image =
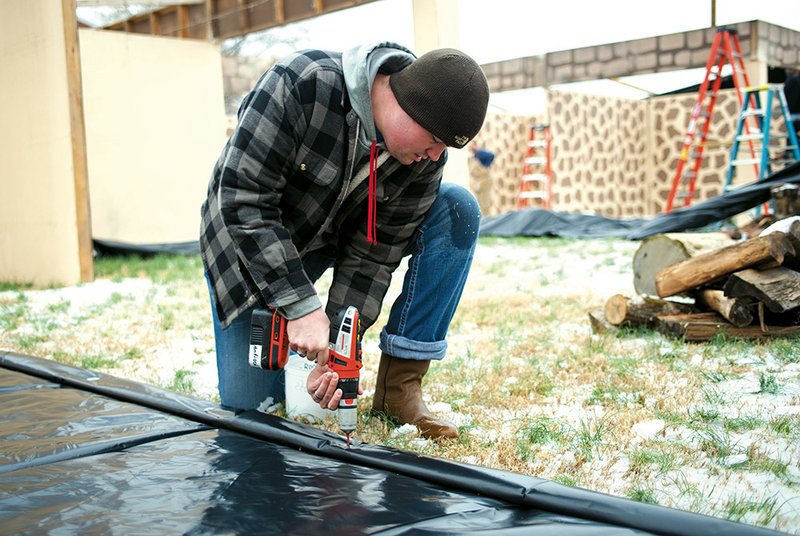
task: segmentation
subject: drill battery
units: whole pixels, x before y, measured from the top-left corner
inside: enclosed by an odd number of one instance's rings
[[[286,320],[273,309],[264,310],[258,308],[252,312],[249,345],[248,361],[251,366],[274,371],[284,368],[288,360],[289,341],[286,330]]]

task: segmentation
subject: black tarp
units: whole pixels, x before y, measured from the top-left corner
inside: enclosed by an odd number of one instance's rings
[[[200,253],[200,248],[199,241],[193,241],[173,243],[160,243],[138,244],[109,240],[93,239],[93,247],[96,256],[135,255],[147,256],[151,255],[162,254],[195,255]]]
[[[484,218],[480,228],[480,236],[527,236],[531,237],[550,236],[577,238],[621,238],[633,240],[640,240],[655,234],[699,230],[726,220],[769,201],[771,196],[770,189],[778,184],[800,184],[800,162],[795,162],[762,181],[749,184],[729,191],[724,194],[690,206],[675,209],[670,213],[649,218],[623,219],[614,219],[601,216],[558,212],[532,208],[509,212],[496,216]]]
[[[339,435],[255,411],[235,416],[213,404],[150,386],[23,355],[0,353],[0,534],[17,534],[343,534],[472,534],[598,535],[653,534],[686,535],[777,534],[768,530],[592,492],[529,476],[473,466],[356,442],[348,449]]]

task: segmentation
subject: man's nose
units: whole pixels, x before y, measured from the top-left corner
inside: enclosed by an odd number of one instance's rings
[[[426,152],[429,159],[433,161],[438,161],[438,160],[444,151],[447,146],[443,143],[436,143],[429,148]]]

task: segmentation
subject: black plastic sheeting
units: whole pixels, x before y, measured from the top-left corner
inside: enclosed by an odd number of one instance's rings
[[[438,534],[628,535],[641,534],[688,535],[777,534],[768,530],[574,488],[538,478],[421,456],[355,441],[349,449],[341,436],[256,411],[235,416],[215,405],[158,388],[23,355],[0,352],[0,534],[327,534],[433,535]]]
[[[480,236],[526,236],[530,237],[551,236],[574,238],[621,238],[633,240],[640,240],[655,234],[699,230],[718,223],[769,201],[771,197],[770,188],[780,184],[800,184],[800,162],[795,162],[762,181],[749,184],[691,206],[678,208],[667,214],[663,214],[650,218],[626,219],[613,219],[600,216],[557,212],[540,209],[525,209],[485,218],[481,223]]]
[[[93,247],[96,256],[137,255],[147,256],[151,255],[160,254],[194,255],[200,253],[199,240],[193,241],[170,243],[137,244],[110,240],[93,239]]]

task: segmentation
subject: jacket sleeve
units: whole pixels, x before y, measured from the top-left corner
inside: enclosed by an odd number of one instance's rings
[[[427,162],[425,170],[401,189],[390,193],[389,198],[377,206],[377,245],[368,244],[366,236],[367,223],[365,218],[354,225],[352,234],[348,235],[340,246],[333,281],[330,288],[326,310],[329,316],[342,307],[353,305],[359,308],[363,331],[371,326],[377,319],[393,273],[409,250],[410,243],[437,195],[442,176],[442,168],[446,159],[444,155],[437,163]]]
[[[266,304],[279,307],[302,301],[315,300],[319,304],[315,289],[305,273],[297,250],[288,231],[282,222],[280,205],[287,183],[287,174],[294,159],[307,124],[303,111],[303,99],[315,99],[317,78],[313,77],[299,81],[289,66],[275,67],[266,73],[243,103],[239,112],[239,122],[230,140],[226,157],[223,161],[219,191],[220,212],[240,261],[259,290]]]

